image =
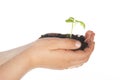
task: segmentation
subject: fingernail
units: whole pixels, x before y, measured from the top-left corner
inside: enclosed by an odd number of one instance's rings
[[[81,45],[81,44],[78,40],[75,45],[78,49]]]

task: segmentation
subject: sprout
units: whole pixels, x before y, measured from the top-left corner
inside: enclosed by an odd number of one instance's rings
[[[74,25],[77,23],[79,23],[85,30],[85,23],[81,21],[77,20],[76,21],[73,17],[69,17],[66,21],[68,23],[72,23],[72,26],[71,31],[69,36],[71,37],[69,38],[72,38],[72,34]]]
[[[85,30],[85,23],[81,21],[77,20],[76,21],[73,17],[69,17],[66,21],[68,23],[72,23],[72,26],[70,34],[70,38],[72,38],[72,36],[73,28],[76,23],[80,23],[80,24]]]

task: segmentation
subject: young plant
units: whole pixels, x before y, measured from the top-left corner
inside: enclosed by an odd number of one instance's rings
[[[72,38],[72,35],[73,29],[77,22],[78,23],[85,29],[85,23],[81,21],[77,20],[72,17],[70,17],[65,21],[68,23],[72,23],[72,26],[71,31],[69,37]]]

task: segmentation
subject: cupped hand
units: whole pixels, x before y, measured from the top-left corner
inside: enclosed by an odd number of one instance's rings
[[[27,56],[30,62],[30,67],[35,68],[40,67],[44,68],[57,69],[64,69],[75,66],[81,65],[88,61],[89,58],[94,48],[94,34],[95,36],[94,32],[90,31],[87,31],[85,36],[86,38],[86,40],[84,40],[88,43],[88,47],[83,51],[84,50],[73,50],[78,48],[82,45],[81,44],[79,41],[71,39],[65,38],[64,39],[58,38],[43,38],[39,39],[36,41],[28,48],[22,53],[26,54],[26,58]]]

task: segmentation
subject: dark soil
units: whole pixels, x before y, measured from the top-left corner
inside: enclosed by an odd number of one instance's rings
[[[83,35],[77,36],[79,35],[73,35],[72,33],[72,38],[71,39],[79,40],[82,44],[80,48],[76,50],[84,50],[87,46],[88,48],[88,43],[85,42],[85,37]],[[40,35],[42,36],[38,39],[42,38],[51,37],[55,38],[53,37],[62,38],[70,38],[69,35],[70,34],[65,34],[53,33],[47,33],[49,34]]]

